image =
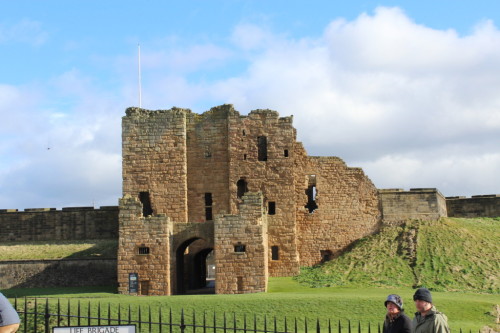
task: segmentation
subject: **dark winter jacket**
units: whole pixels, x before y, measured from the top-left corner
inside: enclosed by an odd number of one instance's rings
[[[391,320],[389,316],[387,314],[386,316],[383,327],[383,333],[411,333],[411,320],[402,310],[395,318]]]
[[[436,310],[434,304],[425,317],[422,317],[420,313],[416,312],[414,318],[412,322],[412,333],[450,333],[448,322],[446,315]]]

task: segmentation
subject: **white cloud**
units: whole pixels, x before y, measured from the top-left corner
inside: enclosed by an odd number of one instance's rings
[[[325,30],[324,36],[317,40],[279,40],[255,55],[245,76],[219,81],[210,92],[246,111],[255,108],[274,108],[284,115],[293,114],[299,136],[310,153],[339,156],[366,169],[378,186],[393,187],[403,183],[415,187],[440,187],[447,194],[475,194],[487,188],[500,187],[494,170],[500,168],[499,160],[493,157],[500,144],[500,94],[500,33],[491,22],[482,22],[469,36],[460,36],[452,30],[440,31],[416,24],[398,8],[378,8],[373,15],[363,14],[353,21],[339,20],[331,23]],[[241,30],[253,31],[247,26],[236,29],[239,35],[245,35]],[[272,39],[276,40],[276,36],[259,36],[259,40]],[[449,161],[454,171],[450,173],[448,164],[442,161]],[[488,161],[488,166],[481,166],[481,161]],[[482,173],[481,177],[474,175],[479,169]],[[461,189],[468,193],[451,193]],[[453,149],[455,154],[450,154],[448,149]],[[468,161],[475,161],[473,168]]]
[[[24,19],[10,26],[0,25],[0,43],[13,42],[24,43],[29,44],[35,46],[39,46],[43,44],[47,41],[48,37],[48,33],[42,29],[42,26],[40,22],[28,19]]]
[[[270,32],[263,29],[262,27],[247,23],[236,26],[231,37],[232,42],[240,48],[244,50],[250,50],[259,49],[263,47],[269,46],[274,40],[274,36]]]
[[[0,86],[0,96],[5,96],[0,105],[0,113],[3,119],[8,119],[0,125],[3,134],[9,134],[2,137],[0,164],[0,208],[57,207],[79,205],[91,205],[92,201],[99,205],[116,205],[121,186],[120,125],[121,116],[125,107],[116,96],[101,91],[94,84],[93,80],[77,71],[70,71],[52,79],[43,86],[16,87]],[[34,95],[37,99],[29,99]]]
[[[362,167],[377,187],[436,187],[446,195],[490,194],[500,191],[500,179],[497,174],[500,169],[500,93],[500,32],[491,21],[480,22],[469,35],[461,36],[452,30],[440,31],[416,24],[401,9],[380,7],[372,14],[363,14],[353,21],[337,20],[326,26],[323,35],[317,38],[294,39],[248,23],[237,26],[228,38],[233,45],[220,45],[214,42],[197,44],[170,38],[171,43],[157,43],[143,49],[143,107],[154,109],[166,109],[174,106],[190,108],[199,113],[219,104],[231,103],[244,114],[253,109],[268,108],[279,111],[282,116],[293,114],[299,138],[311,155],[334,155],[345,159],[348,165]],[[76,67],[42,84],[27,84],[22,86],[0,85],[1,140],[0,145],[0,208],[21,208],[31,206],[87,205],[93,200],[104,205],[115,204],[120,194],[120,122],[126,107],[137,104],[136,57],[117,56],[108,60],[121,79],[100,78]],[[0,43],[13,36],[0,27]],[[106,80],[120,83],[112,88]],[[239,71],[231,70],[236,63]]]

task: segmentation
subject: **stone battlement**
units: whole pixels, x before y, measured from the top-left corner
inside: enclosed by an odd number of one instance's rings
[[[476,217],[496,217],[500,216],[500,194],[492,194],[490,195],[474,195],[469,198],[463,196],[447,197],[446,200],[448,216],[453,217],[473,218]]]
[[[398,224],[410,219],[436,220],[447,215],[446,200],[444,196],[435,188],[413,188],[408,191],[397,188],[393,189],[378,189],[381,207],[384,224]]]
[[[66,207],[59,210],[52,208],[27,208],[22,211],[15,209],[4,209],[0,210],[0,239],[7,241],[43,241],[66,240],[99,239],[116,239],[118,236],[118,206],[103,206],[99,208],[89,207]]]
[[[63,208],[59,210],[55,208],[25,208],[24,210],[14,209],[0,209],[0,214],[3,213],[12,213],[33,212],[43,212],[66,211],[74,211],[72,212],[79,211],[118,211],[118,206],[102,206],[98,208],[92,207],[87,207],[81,206],[83,207],[63,207]]]

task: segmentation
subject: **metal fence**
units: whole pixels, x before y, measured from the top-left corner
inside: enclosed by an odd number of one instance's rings
[[[135,325],[136,332],[201,333],[313,333],[382,333],[381,324],[376,324],[356,322],[325,319],[295,318],[258,317],[255,315],[236,315],[236,313],[208,313],[196,314],[194,310],[187,313],[183,310],[176,312],[161,306],[155,309],[148,307],[127,307],[96,304],[87,301],[66,299],[62,302],[58,299],[39,298],[29,299],[24,298],[20,299],[15,298],[14,305],[21,318],[21,325],[18,332],[52,332],[53,328],[60,327],[67,327],[127,325]]]

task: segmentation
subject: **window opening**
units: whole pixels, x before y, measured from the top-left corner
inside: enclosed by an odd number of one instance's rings
[[[288,157],[289,155],[288,149],[285,149],[284,152],[284,157]]]
[[[205,193],[205,206],[212,206],[213,201],[212,200],[212,193]]]
[[[151,205],[150,196],[149,192],[140,192],[139,195],[140,202],[142,203],[143,209],[143,216],[145,217],[149,216],[153,214],[153,210]]]
[[[265,136],[260,136],[256,139],[258,139],[258,160],[261,161],[267,161],[267,137]]]
[[[247,158],[247,154],[244,154],[243,157],[244,160],[248,159]]]
[[[268,215],[275,215],[276,213],[276,206],[275,202],[268,202]]]
[[[307,196],[307,203],[304,207],[308,209],[309,213],[313,213],[318,207],[317,203],[316,202],[317,191],[316,184],[316,175],[309,175],[308,178],[308,187],[305,191],[305,192]]]
[[[308,208],[309,213],[313,213],[318,207],[318,206],[315,200],[316,196],[316,186],[314,185],[311,186],[310,185],[306,191],[306,194],[308,198],[307,205],[306,203],[305,207]]]
[[[143,246],[138,248],[138,254],[141,255],[149,255],[150,253],[150,248],[148,247]]]
[[[213,219],[212,211],[212,207],[205,207],[205,217],[207,221],[212,221]]]
[[[330,250],[322,250],[320,251],[322,260],[321,260],[323,263],[331,260],[333,255],[332,251]]]
[[[243,243],[242,245],[240,242],[238,244],[234,245],[234,252],[236,252],[241,253],[246,252],[246,247]]]
[[[212,193],[205,193],[205,218],[208,222],[209,221],[213,220],[212,209],[213,200],[212,199]]]
[[[242,198],[245,193],[248,192],[248,185],[245,179],[241,178],[237,183],[237,196],[238,198]]]
[[[279,247],[277,246],[272,246],[271,249],[271,255],[272,253],[271,258],[273,260],[279,260]]]
[[[244,130],[242,130],[242,135],[245,136],[246,136],[246,131]]]

